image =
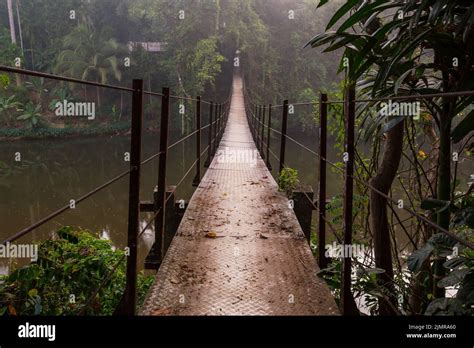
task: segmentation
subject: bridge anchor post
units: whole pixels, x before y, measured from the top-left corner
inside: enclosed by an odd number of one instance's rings
[[[309,187],[300,187],[297,191],[293,192],[293,209],[299,223],[309,244],[311,235],[311,228],[313,205],[312,203],[313,199],[313,192],[312,188],[308,186]]]
[[[176,201],[176,186],[168,186],[166,192],[165,221],[165,227],[163,237],[163,258],[166,253],[175,235],[180,223],[188,204],[185,200]],[[155,243],[151,249],[145,260],[145,269],[152,269],[156,270],[161,266],[162,259],[158,259],[158,255],[155,254]],[[141,212],[154,212],[154,202],[141,202]],[[158,196],[156,190],[154,197]]]

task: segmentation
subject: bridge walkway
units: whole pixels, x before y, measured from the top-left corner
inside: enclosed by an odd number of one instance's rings
[[[340,312],[325,282],[316,275],[318,269],[308,244],[285,195],[278,191],[278,186],[259,155],[252,138],[245,113],[241,78],[236,74],[233,83],[233,91],[228,122],[221,142],[212,163],[190,201],[182,221],[158,272],[155,280],[140,311],[140,315],[336,315]]]

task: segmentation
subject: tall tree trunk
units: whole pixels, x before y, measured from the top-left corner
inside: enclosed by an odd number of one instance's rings
[[[22,52],[23,57],[24,55],[24,51],[23,40],[21,22],[19,10],[19,3],[18,5],[19,0],[17,0],[15,1],[16,5],[16,8],[18,24],[19,33],[20,41],[20,45]]]
[[[11,39],[12,44],[17,45],[16,34],[14,19],[13,13],[12,0],[7,0],[7,6],[9,22],[10,29]],[[19,74],[15,74],[16,82],[17,86],[21,86],[21,78]]]
[[[16,35],[14,19],[13,13],[12,0],[7,0],[7,5],[9,21],[10,30],[11,38],[12,43],[16,45]]]
[[[391,244],[387,213],[387,200],[375,191],[371,190],[370,195],[370,202],[371,212],[370,219],[371,229],[374,234],[374,244],[375,264],[377,268],[385,269],[384,273],[378,275],[377,280],[380,286],[386,290],[386,296],[378,298],[380,315],[393,315],[396,313],[397,301],[394,293],[393,280],[393,274]],[[395,179],[401,158],[403,141],[404,127],[404,120],[387,132],[384,146],[384,150],[381,163],[376,174],[370,181],[371,185],[383,193],[388,194],[393,181]]]
[[[443,98],[443,111],[440,117],[440,137],[439,157],[438,166],[438,176],[437,197],[439,200],[450,201],[451,197],[451,138],[450,140],[452,118],[453,102],[446,98]],[[440,298],[445,297],[445,289],[437,286],[438,281],[445,277],[446,271],[443,266],[446,259],[443,257],[435,256],[433,267],[433,296],[436,298]],[[445,210],[437,214],[437,224],[441,227],[449,230],[450,218],[450,213],[448,209]],[[447,77],[444,82],[447,83]]]
[[[221,11],[220,4],[220,0],[216,0],[216,16],[215,31],[215,35],[218,35],[219,30],[220,12]]]
[[[412,281],[412,293],[410,299],[410,305],[411,313],[415,315],[420,314],[424,312],[429,301],[427,301],[427,292],[431,292],[431,287],[427,290],[425,283],[426,278],[429,277],[430,279],[429,283],[432,284],[432,274],[430,270],[430,263],[428,259],[423,264],[419,272],[414,277]],[[434,124],[432,122],[424,127],[424,132],[430,141],[431,149],[432,149],[429,155],[429,169],[426,173],[429,184],[436,191],[437,176],[437,172],[439,157],[439,138],[437,135]],[[417,246],[424,246],[433,233],[433,228],[424,223],[422,226],[423,235],[417,237]],[[427,197],[419,197],[423,199]]]

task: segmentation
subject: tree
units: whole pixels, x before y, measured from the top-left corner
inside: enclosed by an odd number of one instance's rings
[[[59,54],[55,68],[56,73],[83,79],[84,80],[91,80],[105,84],[112,79],[121,80],[122,73],[118,63],[118,57],[125,49],[113,39],[106,36],[105,31],[93,31],[88,27],[84,25],[80,25],[64,38],[63,43],[63,49]],[[100,107],[100,88],[96,87],[96,92],[98,107]]]
[[[326,32],[318,35],[309,43],[313,47],[327,45],[326,52],[345,46],[345,57],[349,60],[348,79],[353,82],[362,77],[363,81],[359,83],[360,90],[369,90],[371,96],[407,95],[412,94],[421,95],[440,91],[447,92],[472,89],[474,81],[467,77],[472,76],[472,60],[474,43],[471,19],[474,7],[471,2],[462,0],[452,1],[437,0],[432,2],[406,1],[347,1],[330,20]],[[437,179],[438,186],[437,195],[439,199],[450,200],[451,190],[450,170],[451,156],[450,138],[452,131],[452,122],[456,115],[472,102],[472,98],[459,99],[446,97],[437,100],[423,99],[423,104],[431,113],[439,135],[440,143]],[[385,149],[378,173],[371,182],[378,190],[387,193],[395,176],[400,158],[403,134],[402,118],[394,119],[382,126],[388,120],[378,117],[372,130],[385,131]],[[375,242],[374,248],[377,267],[383,268],[386,272],[380,276],[381,284],[385,285],[393,281],[386,207],[387,201],[372,191],[371,198],[371,219]],[[435,261],[433,292],[437,297],[443,296],[443,289],[437,286],[437,279],[442,276],[442,259]],[[437,223],[445,229],[449,228],[449,209],[438,213]],[[392,313],[391,307],[397,306],[394,297],[387,303],[380,297],[381,313]],[[336,31],[329,31],[338,21],[342,21]],[[359,112],[367,108],[367,104],[360,107]],[[452,65],[455,57],[459,65]],[[329,2],[322,0],[320,6]]]

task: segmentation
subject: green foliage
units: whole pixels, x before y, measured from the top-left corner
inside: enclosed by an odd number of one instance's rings
[[[21,56],[21,52],[19,47],[13,44],[11,41],[9,30],[3,27],[0,27],[0,65],[14,66],[14,59]]]
[[[296,189],[299,184],[298,173],[297,169],[293,169],[288,167],[284,167],[280,173],[278,180],[279,191],[284,192],[288,196],[286,197],[291,198],[293,195],[294,190]]]
[[[10,84],[10,79],[8,75],[6,74],[0,74],[0,86],[1,88],[6,90]]]
[[[45,85],[46,81],[44,77],[39,78],[37,77],[32,77],[30,80],[25,82],[26,87],[31,90],[37,95],[38,99],[42,99],[43,94],[48,92],[48,90]]]
[[[69,102],[73,102],[75,98],[74,97],[69,88],[65,87],[60,87],[54,89],[51,94],[53,97],[48,106],[49,110],[53,111],[56,109],[56,105],[59,101],[60,102],[62,103],[65,99]]]
[[[15,95],[12,95],[8,97],[0,97],[0,113],[2,116],[4,122],[8,127],[12,122],[12,112],[13,110],[18,111],[18,109],[21,105],[16,99]]]
[[[221,71],[221,63],[225,61],[225,57],[218,53],[217,48],[217,37],[209,37],[198,41],[194,47],[189,47],[188,49],[178,53],[177,60],[183,67],[182,72],[186,77],[186,83],[182,86],[184,90],[183,92],[189,94],[189,92],[195,95],[199,95],[203,93],[206,86],[208,84],[213,87],[216,80],[217,76]],[[185,85],[189,86],[191,88],[187,88]],[[195,86],[194,88],[190,86]]]
[[[465,226],[471,229],[474,229],[474,193],[467,193],[455,198],[454,202],[430,198],[423,200],[420,205],[420,208],[427,210],[431,210],[436,213],[439,213],[447,210],[453,215],[451,223],[453,227],[461,227]]]
[[[307,45],[313,47],[326,46],[325,53],[344,47],[344,57],[348,59],[349,64],[346,70],[348,82],[359,81],[358,85],[362,98],[367,97],[415,94],[421,95],[442,90],[451,91],[472,89],[472,81],[467,77],[473,70],[465,69],[456,73],[457,78],[449,82],[449,86],[441,84],[438,77],[439,73],[453,74],[452,62],[454,57],[460,57],[459,66],[465,66],[464,57],[472,56],[472,47],[466,44],[472,37],[471,25],[467,25],[473,9],[463,0],[452,1],[448,7],[445,0],[426,1],[421,4],[415,1],[397,2],[380,0],[372,2],[348,1],[332,16],[325,32],[316,35]],[[378,130],[385,132],[403,119],[393,119],[386,123],[387,117],[369,112],[368,108],[375,105],[361,102],[358,106],[358,113],[367,112],[364,121],[370,120],[373,124],[366,128],[369,135]],[[441,100],[421,100],[434,118],[440,118],[443,111],[438,105]],[[450,118],[464,110],[472,101],[473,97],[466,97],[457,102],[451,113]],[[455,132],[456,140],[467,131],[468,126],[464,123],[461,128]],[[336,31],[328,30],[342,21]],[[428,53],[432,58],[425,58]],[[341,70],[343,66],[341,59]]]
[[[40,104],[36,105],[31,102],[30,102],[25,105],[24,104],[24,109],[20,110],[22,113],[21,115],[17,117],[17,120],[21,120],[26,122],[30,128],[38,128],[42,126],[43,120],[41,114],[41,106]]]
[[[468,115],[464,117],[460,123],[452,130],[451,135],[453,143],[457,143],[463,139],[469,133],[474,130],[474,110],[471,110]]]
[[[474,250],[463,249],[460,255],[454,256],[443,264],[443,267],[449,271],[448,275],[439,281],[437,287],[453,287],[457,288],[456,296],[452,298],[442,298],[436,299],[430,303],[425,312],[426,315],[473,315],[474,311],[472,307],[474,304]]]
[[[53,240],[46,240],[39,245],[37,261],[13,271],[10,275],[4,276],[0,285],[0,314],[21,315],[76,315],[83,307],[88,299],[113,269],[119,260],[123,259],[120,265],[87,308],[86,313],[90,315],[111,315],[118,304],[124,289],[126,264],[122,250],[113,250],[111,242],[107,240],[101,240],[88,231],[74,230],[70,227],[64,227],[57,231],[57,237]],[[139,302],[143,301],[147,290],[153,281],[153,277],[144,277],[141,273],[138,278],[138,292]],[[70,302],[71,293],[75,296],[75,303]]]
[[[331,262],[327,268],[323,269],[318,272],[318,276],[322,277],[333,293],[337,302],[341,301],[340,300],[340,294],[342,274],[342,261],[337,258],[331,260]]]
[[[332,223],[338,224],[342,223],[343,219],[343,194],[337,194],[330,198],[332,199],[327,203],[326,208],[327,212],[330,214]],[[353,214],[355,215],[360,214],[364,210],[368,203],[368,198],[366,195],[354,194],[353,197]],[[354,222],[355,229],[360,226]]]
[[[89,136],[107,134],[111,134],[122,133],[129,130],[130,126],[129,122],[118,122],[114,124],[108,125],[91,126],[82,128],[69,127],[61,128],[52,128],[48,127],[23,129],[21,128],[6,128],[0,129],[0,137],[6,137],[39,138],[57,138],[80,135],[83,136]]]
[[[443,266],[448,272],[446,276],[437,283],[437,287],[457,287],[457,293],[455,298],[440,298],[436,299],[429,304],[426,310],[425,314],[430,315],[454,315],[472,314],[471,306],[474,302],[473,292],[474,286],[474,251],[461,245],[451,238],[443,233],[437,233],[431,237],[425,245],[412,253],[408,258],[407,263],[408,269],[415,273],[420,271],[423,264],[429,261],[432,256],[435,259],[451,257],[448,261],[444,262]],[[474,194],[463,195],[451,202],[434,199],[426,199],[421,204],[422,209],[431,210],[436,213],[446,210],[450,211],[453,215],[451,223],[452,227],[456,229],[458,235],[463,238],[472,237],[472,230],[474,227]]]

